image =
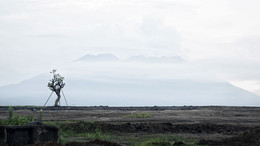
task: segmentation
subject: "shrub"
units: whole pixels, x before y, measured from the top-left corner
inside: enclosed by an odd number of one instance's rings
[[[43,114],[42,116],[43,113],[43,110],[41,108],[39,115],[39,121],[42,121]]]
[[[25,125],[29,123],[34,121],[34,120],[33,116],[22,116],[18,114],[13,114],[13,116],[11,120],[9,121],[8,125]]]
[[[8,120],[5,120],[1,121],[1,125],[25,125],[29,123],[34,121],[34,117],[32,116],[22,116],[18,114],[13,113],[13,107],[10,106],[9,109],[9,115]]]

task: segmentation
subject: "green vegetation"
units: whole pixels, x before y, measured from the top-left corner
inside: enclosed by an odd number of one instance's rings
[[[10,106],[8,109],[9,109],[9,117],[8,120],[9,118],[9,123],[13,122],[12,121],[13,115],[13,107]]]
[[[103,132],[100,128],[96,127],[95,128],[95,124],[91,122],[77,121],[74,122],[70,121],[66,121],[64,122],[44,122],[44,124],[56,126],[59,128],[61,143],[66,143],[70,141],[70,137],[81,137],[79,138],[86,140],[84,141],[96,140],[94,139],[106,140],[110,141],[111,135],[111,134],[107,132]],[[78,141],[80,141],[79,139]]]
[[[136,144],[133,145],[140,146],[169,146],[175,144],[173,143],[177,143],[174,141],[170,141],[172,140],[165,138],[167,137],[154,137],[156,138],[151,138],[142,142],[140,142]]]
[[[84,142],[96,139],[104,140],[119,143],[124,145],[137,146],[165,146],[182,145],[186,145],[195,146],[198,140],[182,138],[177,135],[169,134],[171,133],[159,134],[146,134],[130,133],[110,132],[104,131],[104,129],[98,124],[93,122],[79,121],[63,121],[61,122],[44,122],[44,124],[57,126],[59,128],[60,134],[60,142],[62,143],[66,143],[74,141],[77,142]]]
[[[5,120],[1,121],[1,124],[4,125],[25,125],[29,123],[34,121],[34,117],[32,116],[22,116],[18,114],[13,113],[11,119],[10,116],[8,120]]]
[[[110,135],[110,134],[105,133],[100,130],[101,129],[95,129],[97,130],[87,132],[79,133],[75,133],[74,131],[66,130],[60,130],[60,135],[61,143],[66,143],[72,140],[68,140],[72,137],[76,137],[81,138],[78,140],[75,141],[89,141],[97,139],[109,141],[111,136]],[[82,139],[84,140],[79,140]],[[72,141],[74,141],[73,139]]]
[[[189,146],[196,146],[197,140],[191,139],[186,139],[182,138],[177,135],[173,135],[161,134],[162,135],[158,134],[160,135],[149,135],[145,137],[142,137],[140,141],[136,141],[131,145],[136,146],[172,146],[177,145],[184,146],[188,145]]]
[[[124,118],[148,118],[153,116],[149,113],[145,113],[143,112],[141,113],[131,113],[130,115],[122,116]]]
[[[41,108],[39,115],[39,121],[42,121],[43,115],[43,110]]]
[[[10,106],[9,109],[9,115],[8,120],[5,120],[1,121],[1,124],[4,125],[25,125],[29,123],[34,121],[34,117],[32,116],[22,116],[18,114],[14,113],[13,112],[13,107]]]

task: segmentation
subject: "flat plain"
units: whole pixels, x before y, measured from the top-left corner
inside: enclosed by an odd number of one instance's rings
[[[130,107],[119,107],[97,106],[75,107],[77,106],[64,107],[48,107],[26,106],[15,106],[13,112],[24,116],[33,115],[37,119],[40,109],[43,109],[43,122],[48,123],[56,123],[68,125],[73,126],[79,126],[81,120],[81,125],[87,125],[89,129],[97,128],[111,135],[117,135],[104,139],[118,143],[122,145],[138,145],[146,140],[150,137],[154,139],[156,137],[165,137],[176,136],[182,139],[182,144],[187,145],[210,145],[213,143],[222,145],[224,140],[228,144],[236,144],[234,141],[241,143],[234,138],[246,136],[253,132],[260,132],[257,130],[260,126],[260,107],[241,107],[219,106],[164,106]],[[82,135],[80,136],[67,136],[64,138],[66,142],[78,141],[83,142],[90,140]],[[0,109],[0,120],[6,120],[9,115],[8,107],[3,105]],[[253,138],[254,144],[260,143],[259,139],[249,136],[249,138]],[[196,141],[189,143],[187,139],[192,139]],[[74,132],[79,133],[79,131],[74,130]],[[260,133],[254,133],[255,136]],[[170,146],[173,143],[169,142]],[[136,144],[138,140],[140,143]]]

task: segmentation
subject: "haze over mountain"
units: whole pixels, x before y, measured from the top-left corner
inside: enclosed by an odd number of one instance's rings
[[[142,55],[138,55],[140,56],[133,56],[128,58],[127,61],[145,62],[158,63],[177,63],[184,62],[184,60],[179,56],[174,56],[168,57],[164,56],[160,57],[146,57]]]
[[[157,57],[151,56],[153,57],[147,57],[143,55],[133,56],[128,57],[130,58],[124,59],[120,59],[115,56],[112,54],[107,53],[103,53],[103,54],[94,55],[90,54],[85,55],[81,57],[80,58],[75,60],[76,61],[94,62],[104,62],[117,61],[142,62],[159,63],[177,63],[184,62],[184,58],[183,60],[180,56],[163,56]]]
[[[76,60],[77,61],[90,61],[95,62],[110,61],[118,61],[118,58],[115,56],[111,54],[102,54],[94,55],[88,54]]]
[[[176,56],[172,57],[131,57],[127,59],[119,59],[115,56],[111,54],[106,54],[92,55],[88,54],[74,61],[63,65],[57,68],[61,75],[65,77],[65,85],[64,92],[70,105],[98,105],[121,106],[142,106],[165,105],[217,105],[252,106],[260,106],[259,96],[230,84],[211,75],[195,67],[181,58]],[[0,87],[0,105],[43,105],[51,92],[47,87],[48,80],[52,78],[51,74],[45,73],[24,81],[18,84]],[[56,95],[53,95],[47,105],[53,105]],[[132,58],[140,58],[133,61]],[[61,101],[64,106],[64,98]]]
[[[137,2],[132,0],[54,0],[1,0],[0,5],[0,24],[1,28],[0,39],[0,87],[15,84],[13,88],[17,87],[21,88],[27,85],[26,79],[33,81],[31,77],[48,72],[55,67],[65,78],[66,86],[64,91],[75,98],[70,92],[74,87],[70,87],[70,80],[76,80],[83,81],[88,79],[97,80],[104,79],[113,82],[120,80],[124,83],[128,79],[136,83],[141,81],[148,82],[152,80],[159,83],[167,81],[177,82],[181,80],[201,82],[220,83],[227,82],[237,87],[244,89],[260,96],[260,41],[259,0],[242,1],[232,0],[198,0],[194,1],[178,0],[141,0]],[[31,92],[46,92],[43,96],[47,98],[45,94],[50,94],[44,82],[41,88],[37,89],[30,87]],[[28,95],[17,89],[10,89],[8,95],[19,93],[27,97]],[[239,98],[233,101],[229,98],[223,104],[238,102],[242,104],[242,100],[248,97]],[[10,101],[5,97],[0,99],[0,104],[6,103],[5,98],[9,102],[16,102],[18,98],[10,98]],[[187,94],[193,94],[189,86],[185,86]],[[248,102],[256,104],[255,100],[248,98]],[[166,93],[171,96],[170,101],[174,93]],[[0,97],[7,92],[0,92]],[[189,100],[180,104],[188,104]],[[146,88],[142,86],[134,85],[140,88]],[[199,97],[196,101],[202,103]],[[34,95],[34,99],[41,98]],[[218,99],[213,96],[208,98]],[[111,53],[103,55],[99,53]],[[156,100],[150,97],[150,101]],[[49,77],[45,82],[52,76],[45,75]],[[17,84],[23,81],[24,84]],[[139,95],[139,91],[134,92]]]

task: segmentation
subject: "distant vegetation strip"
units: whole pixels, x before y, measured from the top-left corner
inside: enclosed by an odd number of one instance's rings
[[[132,113],[129,115],[122,116],[122,118],[148,118],[153,116],[149,113],[145,113],[143,112],[141,113]]]

